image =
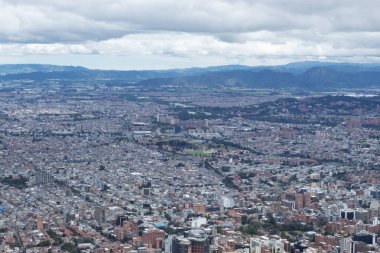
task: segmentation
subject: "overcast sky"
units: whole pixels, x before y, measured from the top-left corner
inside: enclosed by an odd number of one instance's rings
[[[112,69],[160,69],[232,64],[259,65],[268,65],[307,60],[372,62],[380,60],[380,1],[376,0],[191,0],[0,0],[0,64],[11,63],[47,63],[65,65],[81,65],[93,68]]]

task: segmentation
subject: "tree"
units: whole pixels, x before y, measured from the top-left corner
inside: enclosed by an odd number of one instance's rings
[[[256,235],[258,234],[258,230],[260,227],[253,225],[248,225],[244,226],[241,226],[239,229],[242,233],[252,235]]]
[[[66,243],[62,245],[61,250],[66,251],[71,253],[75,253],[79,252],[79,250],[74,244],[70,243]]]
[[[24,177],[20,175],[18,178],[12,178],[11,176],[0,179],[0,182],[16,188],[21,189],[27,188],[27,186],[28,178]]]
[[[110,188],[107,184],[103,184],[103,186],[101,190],[102,191],[106,191],[110,189]]]
[[[268,213],[267,216],[268,220],[269,218],[269,222],[272,226],[276,227],[277,225],[277,224],[272,214],[273,213]]]
[[[51,242],[47,240],[45,241],[43,241],[37,244],[36,247],[47,247],[51,245]]]
[[[177,169],[179,167],[185,167],[185,165],[181,162],[180,162],[176,165]]]

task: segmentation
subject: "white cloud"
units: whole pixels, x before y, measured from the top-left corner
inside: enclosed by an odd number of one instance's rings
[[[286,1],[282,0],[239,0],[235,1],[223,0],[138,0],[80,0],[51,0],[0,0],[0,18],[1,24],[0,36],[3,41],[29,42],[34,40],[38,42],[57,42],[99,40],[109,39],[126,35],[131,33],[142,32],[172,31],[194,33],[235,34],[264,30],[275,31],[304,30],[312,28],[317,32],[360,31],[379,31],[380,16],[376,12],[380,6],[380,2],[369,0],[354,1],[350,0],[311,0],[307,1],[301,0]]]
[[[221,40],[217,37],[205,34],[196,34],[172,32],[160,33],[131,34],[118,38],[101,41],[92,41],[74,44],[62,43],[56,43],[38,44],[34,43],[24,44],[4,44],[0,45],[0,51],[2,55],[43,54],[90,54],[113,55],[168,55],[187,58],[195,58],[201,55],[205,56],[210,55],[225,56],[231,58],[239,57],[272,56],[285,57],[310,55],[315,56],[321,56],[370,55],[380,53],[380,49],[374,46],[380,41],[380,33],[356,33],[354,38],[347,37],[339,34],[335,35],[336,42],[328,41],[317,41],[313,43],[296,35],[286,37],[275,33],[259,32],[241,34],[242,40],[233,42]],[[359,38],[367,37],[367,43],[363,45],[361,41],[355,38]],[[263,36],[269,38],[266,40],[259,39]],[[339,38],[344,38],[344,41],[340,41]]]
[[[184,58],[196,65],[199,58],[220,59],[247,62],[251,58],[262,59],[267,58],[274,62],[283,59],[352,59],[364,61],[376,59],[380,54],[378,47],[380,40],[380,16],[376,13],[380,6],[380,2],[372,0],[307,0],[207,0],[82,0],[0,0],[0,52],[2,56],[45,55],[115,55],[140,57],[156,56]]]

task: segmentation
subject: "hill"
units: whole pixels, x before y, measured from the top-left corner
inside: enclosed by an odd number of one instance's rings
[[[56,65],[38,64],[6,64],[4,65],[0,65],[0,75],[15,74],[27,73],[36,72],[44,72],[63,71],[71,71],[86,70],[86,68],[79,66],[60,66]]]
[[[162,70],[133,70],[127,71],[105,70],[92,70],[81,67],[46,65],[31,64],[23,65],[0,65],[0,73],[8,73],[0,76],[0,80],[6,81],[19,80],[29,80],[40,81],[53,79],[56,80],[76,80],[91,81],[95,80],[118,81],[133,83],[139,86],[150,87],[175,86],[184,87],[207,87],[211,88],[224,87],[259,88],[278,89],[282,88],[287,89],[292,88],[306,90],[332,90],[348,88],[376,88],[380,87],[380,64],[342,63],[310,62],[298,62],[285,65],[273,66],[263,66],[253,67],[238,65],[216,66],[205,68],[197,68]]]
[[[202,87],[223,87],[230,86],[252,88],[264,88],[277,89],[282,88],[286,89],[291,88],[296,88],[304,90],[332,90],[346,88],[361,88],[380,87],[380,72],[369,71],[355,72],[344,72],[338,71],[325,67],[314,67],[301,74],[296,74],[284,72],[278,72],[271,70],[254,71],[246,70],[240,70],[223,72],[207,73],[201,75],[176,78],[155,79],[151,79],[140,82],[139,85],[144,86],[165,86]]]

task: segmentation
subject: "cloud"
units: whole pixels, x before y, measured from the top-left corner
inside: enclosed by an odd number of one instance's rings
[[[199,56],[224,56],[229,58],[250,57],[263,57],[268,56],[272,57],[311,56],[332,56],[361,55],[368,56],[380,54],[380,50],[376,46],[380,40],[380,33],[356,33],[354,37],[338,34],[334,37],[334,41],[322,40],[310,43],[307,35],[293,33],[287,37],[286,35],[266,32],[257,32],[241,34],[239,39],[234,38],[229,41],[222,40],[218,37],[206,34],[195,34],[175,32],[168,32],[164,33],[145,33],[128,35],[118,38],[101,41],[90,41],[82,43],[71,44],[65,43],[52,43],[44,44],[40,43],[18,44],[6,44],[0,45],[0,53],[4,55],[43,54],[85,54],[118,55],[124,56],[133,55],[170,55],[176,57],[191,58],[195,58]],[[362,40],[356,38],[366,38],[367,43],[363,44]],[[267,39],[262,40],[263,37]]]
[[[380,6],[380,2],[365,0],[360,1],[342,0],[309,1],[299,0],[288,1],[280,0],[263,0],[259,1],[241,0],[234,1],[224,0],[190,0],[186,1],[170,0],[80,0],[57,0],[53,1],[43,0],[0,0],[1,24],[0,37],[5,42],[64,42],[98,40],[104,40],[127,35],[133,33],[158,32],[156,31],[223,34],[237,34],[264,30],[273,31],[306,30],[313,28],[316,32],[363,31],[373,32],[380,30],[380,17],[376,11]]]
[[[380,6],[380,2],[371,0],[307,0],[207,0],[189,0],[185,1],[173,0],[55,0],[0,0],[0,53],[4,55],[62,55],[66,54],[140,56],[156,55],[192,59],[199,57],[214,57],[239,61],[250,57],[274,59],[317,59],[321,58],[334,59],[338,58],[372,60],[380,54],[378,47],[380,40],[380,16],[376,13]]]

